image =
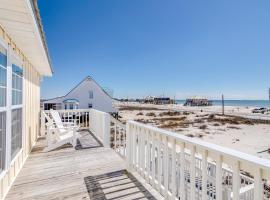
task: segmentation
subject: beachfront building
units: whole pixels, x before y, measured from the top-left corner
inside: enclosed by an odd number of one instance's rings
[[[40,81],[43,76],[52,76],[52,71],[47,49],[45,38],[37,6],[36,1],[22,0],[1,0],[0,3],[0,199],[4,198],[22,167],[32,149],[35,144],[39,132],[40,100]]]
[[[87,109],[92,108],[103,111],[104,112],[112,113],[116,113],[117,111],[118,110],[113,107],[113,99],[92,77],[88,76],[85,78],[77,85],[72,89],[66,95],[42,101],[43,107],[46,110],[54,109],[57,110],[66,109],[64,110],[70,109],[68,110],[77,109]]]
[[[187,99],[186,100],[184,104],[184,106],[212,106],[212,101],[209,100],[205,98],[195,96],[195,97]]]
[[[40,111],[40,80],[42,76],[48,76],[52,74],[45,41],[38,13],[36,1],[26,0],[0,0],[0,17],[0,120],[0,199],[11,200],[78,199],[167,199],[206,200],[237,199],[256,200],[269,199],[270,161],[247,154],[228,148],[223,147],[137,122],[129,121],[124,125],[107,113],[93,108],[83,109],[69,109]],[[72,146],[78,144],[75,149],[67,145],[64,141],[71,136],[80,136],[78,141],[72,141]],[[74,97],[69,97],[65,102],[68,106],[72,103],[79,108],[81,101]],[[68,126],[67,120],[77,121],[76,126]],[[43,151],[48,147],[55,147],[54,143],[59,146],[51,151]],[[89,99],[91,93],[86,92]],[[65,145],[63,149],[61,144]]]

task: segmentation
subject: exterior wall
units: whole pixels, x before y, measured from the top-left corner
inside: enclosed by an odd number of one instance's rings
[[[60,103],[62,104],[62,108],[60,109],[64,109],[64,105],[63,101],[67,99],[75,99],[79,100],[78,110],[79,109],[88,109],[88,103],[92,103],[93,107],[92,108],[105,112],[116,112],[116,110],[113,106],[113,99],[104,92],[101,88],[94,80],[90,78],[87,78],[83,81],[75,88],[69,93],[65,96],[45,101],[43,102],[46,103]],[[89,91],[93,90],[93,99],[89,99]]]
[[[40,103],[40,76],[38,72],[34,68],[24,55],[16,46],[16,45],[0,26],[0,39],[7,43],[11,47],[18,58],[22,61],[22,65],[24,73],[23,84],[23,116],[22,123],[23,131],[22,148],[21,150],[12,161],[9,167],[5,171],[0,174],[0,199],[4,198],[17,175],[22,167],[32,148],[33,147],[38,136],[39,125]]]

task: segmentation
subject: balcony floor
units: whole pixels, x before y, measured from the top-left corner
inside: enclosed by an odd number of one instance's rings
[[[103,175],[107,173],[114,172],[125,169],[125,164],[122,158],[110,148],[101,147],[78,150],[68,147],[63,148],[50,152],[44,153],[42,151],[45,141],[44,139],[39,139],[31,154],[29,156],[26,162],[12,186],[5,200],[13,200],[17,199],[24,200],[29,199],[33,200],[66,199],[90,199],[84,179],[87,177],[98,177],[98,175]],[[123,182],[120,183],[121,189],[119,190],[116,185],[116,191],[121,191],[121,194],[112,197],[107,199],[135,199],[130,197],[128,193],[132,194],[136,193],[137,199],[148,199],[142,194],[138,194],[138,192],[134,187],[130,187],[130,181],[125,190]],[[155,198],[150,199],[162,199],[154,189],[149,185],[142,181],[144,180],[133,174],[142,184]],[[109,194],[113,194],[111,187]],[[115,180],[111,181],[107,182],[115,182]],[[134,191],[127,192],[132,189]]]

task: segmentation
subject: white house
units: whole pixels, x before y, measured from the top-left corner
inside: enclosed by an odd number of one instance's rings
[[[54,109],[58,110],[61,109],[83,109],[92,108],[100,110],[106,112],[110,113],[114,113],[118,111],[113,107],[113,99],[94,79],[89,76],[88,76],[84,79],[67,94],[63,96],[54,98],[52,99],[44,100],[43,103],[43,107],[45,110]]]

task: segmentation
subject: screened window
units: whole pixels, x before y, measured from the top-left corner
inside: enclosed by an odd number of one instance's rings
[[[11,136],[11,158],[13,159],[22,147],[22,108],[18,108],[20,109],[13,109],[12,112],[12,119]]]
[[[4,169],[5,163],[5,153],[6,151],[5,149],[6,145],[5,147],[6,133],[6,112],[0,112],[0,172]]]
[[[89,91],[89,98],[92,99],[93,99],[93,91]]]
[[[7,77],[7,53],[5,49],[0,45],[0,107],[5,107],[6,105],[6,95]]]
[[[23,82],[22,80],[23,74],[23,70],[18,66],[14,64],[12,64],[12,105],[18,105],[22,104],[22,86]]]

